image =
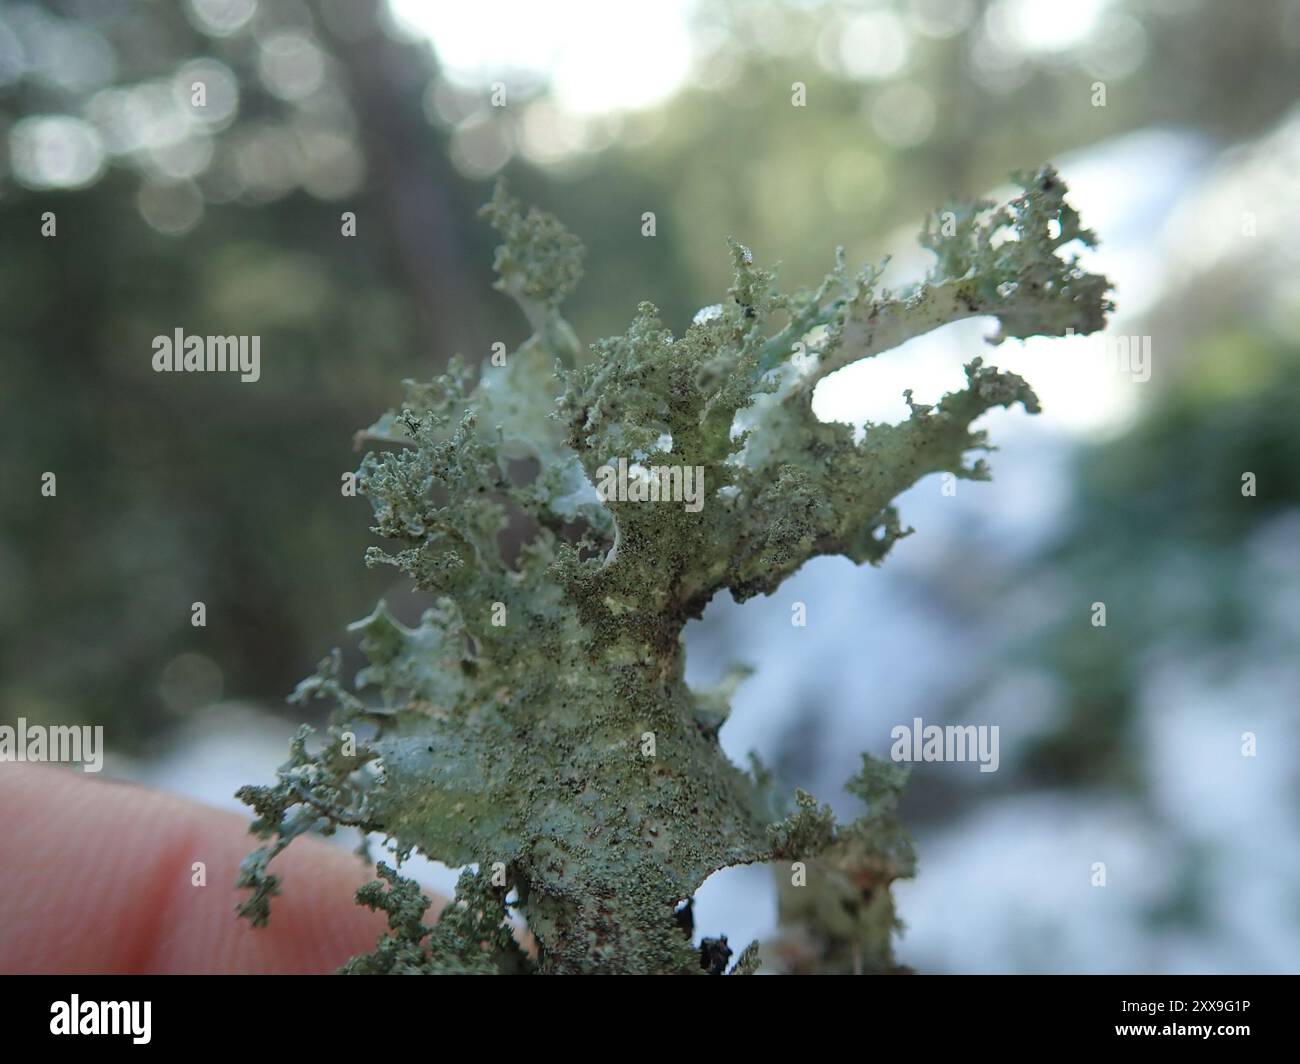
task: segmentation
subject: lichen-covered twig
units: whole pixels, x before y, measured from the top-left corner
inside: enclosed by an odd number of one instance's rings
[[[680,916],[704,879],[723,867],[776,860],[803,865],[808,893],[783,897],[782,912],[818,957],[805,970],[893,971],[891,880],[912,874],[914,859],[893,813],[901,776],[869,758],[854,785],[869,811],[843,827],[805,793],[786,805],[761,770],[735,767],[717,744],[739,671],[715,691],[693,692],[684,681],[682,629],[723,588],[740,600],[773,590],[810,558],[828,553],[876,563],[905,532],[891,500],[931,471],[983,479],[986,465],[966,456],[988,445],[972,423],[993,406],[1039,407],[1025,380],[972,359],[965,388],[931,406],[910,402],[911,417],[897,425],[870,425],[857,443],[850,426],[819,422],[810,408],[814,385],[833,371],[954,320],[985,314],[1000,321],[992,339],[1093,331],[1105,323],[1107,282],[1061,254],[1071,242],[1092,243],[1050,167],[1021,181],[1025,192],[1006,206],[957,208],[936,217],[921,235],[938,264],[913,291],[878,291],[876,269],[850,277],[842,262],[817,290],[784,296],[743,246],[732,243],[735,281],[726,299],[676,337],[643,302],[626,334],[594,343],[587,358],[558,308],[580,277],[581,246],[552,216],[519,208],[501,189],[483,212],[502,234],[497,285],[520,303],[535,333],[516,353],[475,377],[458,358],[431,384],[407,383],[406,402],[363,435],[392,448],[365,456],[360,479],[388,549],[371,548],[368,562],[396,566],[438,601],[413,628],[400,623],[382,606],[355,627],[369,661],[350,692],[333,657],[298,692],[337,703],[328,743],[313,755],[302,735],[275,786],[243,789],[266,845],[246,860],[240,883],[254,891],[242,911],[262,923],[278,885],[266,865],[298,833],[347,825],[388,838],[399,859],[414,850],[453,866],[473,865],[437,925],[426,925],[419,889],[386,866],[359,900],[390,915],[390,928],[373,954],[352,960],[346,971],[721,972],[732,952],[721,936],[695,948]],[[536,532],[515,558],[501,548],[512,516]],[[506,920],[523,917],[538,946],[535,962],[519,952]],[[701,477],[697,507],[671,494]],[[732,970],[756,971],[759,951],[743,950]],[[529,458],[538,475],[522,485],[511,469]],[[623,491],[599,493],[618,465]],[[353,729],[373,724],[375,737],[360,743]]]

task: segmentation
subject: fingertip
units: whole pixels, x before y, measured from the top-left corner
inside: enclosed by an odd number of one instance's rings
[[[0,969],[7,972],[82,973],[307,973],[332,971],[354,954],[371,949],[384,926],[382,917],[354,904],[354,889],[373,877],[357,858],[313,838],[299,840],[274,862],[284,892],[273,900],[270,926],[257,930],[234,912],[247,893],[234,888],[240,862],[256,844],[242,818],[133,785],[88,778],[74,771],[7,763],[0,772],[0,849],[8,858],[0,865]]]

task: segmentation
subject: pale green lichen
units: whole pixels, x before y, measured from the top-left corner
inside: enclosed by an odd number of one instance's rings
[[[1107,282],[1057,254],[1070,241],[1090,243],[1051,168],[1023,181],[1025,193],[1004,208],[956,209],[924,230],[938,266],[916,289],[897,294],[876,289],[877,269],[849,277],[842,260],[818,290],[783,296],[742,245],[731,243],[735,280],[727,299],[676,337],[643,302],[626,334],[595,343],[586,358],[558,306],[580,277],[581,245],[550,215],[521,209],[500,188],[484,213],[505,239],[497,256],[498,286],[521,303],[535,334],[501,366],[486,366],[477,378],[457,359],[432,383],[406,382],[406,402],[362,435],[393,448],[365,456],[359,476],[388,549],[371,548],[367,562],[396,566],[437,601],[414,628],[401,624],[382,606],[354,627],[369,662],[350,691],[340,678],[337,652],[296,694],[336,704],[325,746],[312,755],[302,734],[274,786],[242,789],[266,845],[246,859],[239,882],[253,892],[241,911],[260,924],[279,885],[267,864],[298,833],[347,826],[388,839],[399,861],[413,850],[453,866],[473,865],[438,924],[428,925],[419,889],[384,865],[359,900],[388,913],[390,928],[374,953],[349,962],[347,972],[723,972],[732,953],[723,936],[692,946],[689,900],[715,870],[755,862],[805,863],[808,885],[782,891],[782,917],[815,955],[800,970],[894,971],[892,879],[912,875],[914,860],[893,811],[902,782],[894,766],[868,761],[853,785],[869,813],[845,827],[806,793],[784,802],[757,763],[749,773],[730,763],[717,744],[741,670],[708,693],[686,687],[682,628],[725,588],[738,600],[772,591],[811,557],[831,553],[877,563],[905,533],[891,500],[931,471],[983,479],[986,466],[965,456],[988,445],[971,424],[992,406],[1038,406],[1025,380],[972,360],[965,388],[930,406],[910,402],[911,416],[899,425],[870,425],[856,443],[851,426],[819,422],[810,409],[813,386],[832,371],[961,317],[994,315],[1002,337],[1092,331],[1105,323]],[[601,467],[621,458],[644,465],[702,468],[706,484],[703,508],[599,497]],[[537,946],[534,960],[518,950],[509,917],[523,918]],[[757,971],[759,948],[748,947],[731,970]],[[526,528],[530,537],[518,551],[502,546]]]

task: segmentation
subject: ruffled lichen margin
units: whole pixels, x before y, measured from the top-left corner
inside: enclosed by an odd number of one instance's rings
[[[922,283],[897,294],[877,287],[879,268],[849,274],[841,254],[818,289],[782,295],[745,247],[732,241],[733,287],[677,338],[643,302],[627,332],[583,349],[559,308],[581,277],[582,245],[551,215],[521,208],[500,187],[482,213],[501,234],[496,286],[520,304],[534,335],[504,361],[472,373],[458,357],[432,383],[405,382],[405,402],[361,435],[380,449],[365,456],[358,475],[388,549],[370,548],[367,564],[396,566],[437,601],[414,628],[401,625],[382,605],[353,627],[369,664],[348,684],[336,650],[295,693],[295,700],[328,699],[334,710],[323,743],[304,727],[274,785],[241,788],[264,844],[243,862],[239,885],[252,891],[239,911],[261,926],[280,884],[267,865],[298,834],[348,827],[384,839],[397,865],[414,851],[465,870],[453,901],[434,922],[419,888],[384,862],[357,901],[388,914],[389,928],[373,953],[351,960],[345,972],[719,973],[732,957],[724,935],[694,946],[690,899],[715,870],[763,861],[797,868],[805,885],[782,890],[784,930],[814,952],[814,970],[894,971],[892,880],[914,874],[914,854],[894,812],[906,771],[868,756],[849,786],[867,812],[846,826],[803,791],[785,799],[756,760],[747,771],[728,761],[717,741],[743,668],[714,690],[694,691],[684,681],[683,628],[724,588],[738,600],[772,592],[812,556],[835,554],[876,565],[906,530],[891,500],[933,471],[984,480],[986,436],[970,426],[991,407],[1039,407],[1026,381],[973,358],[964,387],[931,406],[912,402],[905,422],[868,425],[858,441],[850,425],[818,421],[810,404],[818,380],[957,319],[991,315],[1000,325],[988,341],[1099,330],[1110,307],[1106,278],[1082,271],[1069,244],[1093,245],[1052,168],[1017,179],[1024,192],[1001,207],[982,202],[935,213],[920,236],[938,261]],[[704,469],[704,506],[602,499],[593,488],[601,466],[618,460]],[[730,971],[756,971],[760,949],[744,949]],[[535,948],[521,949],[510,920],[525,922]]]

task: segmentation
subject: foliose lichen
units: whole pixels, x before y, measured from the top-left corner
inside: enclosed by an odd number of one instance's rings
[[[789,970],[894,972],[892,880],[914,874],[915,859],[895,813],[905,773],[868,757],[851,787],[868,811],[844,826],[805,792],[786,799],[756,760],[747,771],[727,759],[718,742],[742,668],[711,691],[685,684],[683,629],[723,589],[739,600],[772,592],[811,557],[834,554],[875,564],[907,533],[892,500],[929,472],[985,479],[986,436],[970,426],[993,406],[1039,408],[1026,381],[973,358],[965,387],[930,405],[912,402],[901,424],[868,424],[859,440],[850,425],[818,421],[811,408],[815,384],[836,370],[960,318],[994,316],[1000,328],[989,340],[1098,330],[1110,308],[1105,277],[1083,272],[1067,244],[1092,245],[1052,168],[1019,179],[1024,193],[999,208],[984,202],[936,214],[920,237],[937,262],[923,282],[897,294],[878,287],[879,267],[850,275],[842,257],[818,289],[783,295],[745,247],[731,242],[734,281],[723,303],[703,310],[680,337],[666,328],[653,304],[641,303],[627,332],[583,348],[559,308],[581,276],[582,246],[553,216],[521,208],[500,188],[482,213],[501,233],[496,285],[519,303],[534,333],[515,353],[475,374],[458,357],[431,383],[406,382],[404,403],[361,435],[373,445],[358,473],[386,548],[370,548],[368,564],[396,566],[437,603],[409,628],[380,606],[353,627],[369,664],[347,684],[337,650],[294,695],[333,704],[330,728],[314,752],[304,729],[272,786],[241,789],[264,844],[242,864],[243,915],[262,925],[280,884],[267,865],[298,834],[349,827],[386,840],[398,863],[412,852],[467,870],[437,923],[417,886],[384,862],[357,900],[388,915],[389,927],[373,953],[351,960],[345,972],[722,973],[733,953],[722,934],[693,946],[690,900],[707,877],[723,868],[766,861],[802,869],[803,882],[781,890],[782,938],[768,951]],[[698,471],[703,504],[692,509],[673,494]],[[741,950],[732,973],[758,971],[760,947]],[[526,924],[533,946],[522,950],[511,922]],[[618,467],[621,490],[597,492]]]

